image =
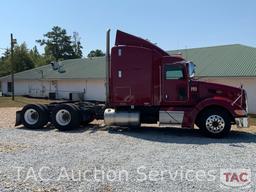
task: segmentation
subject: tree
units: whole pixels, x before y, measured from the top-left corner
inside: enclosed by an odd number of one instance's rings
[[[13,61],[15,72],[20,72],[26,70],[31,69],[35,67],[34,63],[29,54],[29,50],[27,48],[26,44],[24,43],[19,46],[15,46],[14,51]],[[10,56],[9,59],[7,60],[10,60]]]
[[[3,56],[1,58],[2,62],[3,61],[9,57],[11,53],[10,49],[7,48],[3,54]]]
[[[0,77],[3,76],[8,75],[10,73],[11,69],[10,64],[8,60],[8,59],[10,55],[10,49],[7,48],[3,54],[2,58],[1,56],[0,67]]]
[[[81,45],[81,41],[80,41],[81,39],[78,32],[73,32],[73,47],[75,54],[76,57],[78,58],[82,58],[83,54],[82,55],[82,50],[83,46]]]
[[[48,56],[52,56],[54,57],[56,61],[76,58],[80,58],[82,54],[78,52],[80,52],[82,47],[80,41],[76,40],[76,44],[72,43],[72,39],[71,36],[67,35],[67,34],[66,30],[58,26],[54,26],[51,31],[45,34],[44,35],[45,39],[37,40],[36,42],[40,43],[41,46],[45,46],[45,55]]]
[[[49,64],[53,59],[54,61],[54,58],[50,56],[45,55],[41,55],[38,51],[37,47],[35,45],[29,52],[29,54],[35,66],[36,67],[37,67]]]
[[[14,72],[19,72],[30,69],[35,67],[34,63],[30,56],[29,51],[25,43],[24,43],[20,45],[16,45],[14,48],[13,58]],[[11,58],[9,49],[7,49],[2,58],[2,60],[0,63],[0,76],[2,76],[10,74],[11,68]]]
[[[34,64],[36,65],[34,66],[41,66],[41,64],[40,64],[42,60],[42,56],[40,55],[36,46],[34,46],[29,52],[29,54],[31,58],[32,59]]]
[[[90,51],[90,53],[86,56],[91,57],[98,57],[105,56],[105,55],[102,51],[102,50],[97,49],[95,50]]]

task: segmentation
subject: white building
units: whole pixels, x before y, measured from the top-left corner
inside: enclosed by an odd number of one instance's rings
[[[51,94],[55,95],[56,99],[70,99],[70,93],[73,97],[78,95],[83,97],[84,100],[90,100],[105,101],[105,57],[97,57],[99,58],[85,59],[76,59],[68,60],[61,62],[61,70],[54,70],[52,66],[48,65],[29,70],[15,74],[15,82],[14,87],[15,91],[15,95],[26,95],[34,97],[47,97]],[[2,91],[4,95],[11,95],[11,76],[7,76],[0,78]]]
[[[99,58],[85,59],[81,59],[67,60],[62,62],[62,71],[63,73],[53,70],[51,65],[44,66],[34,69],[15,74],[15,95],[28,95],[36,97],[49,97],[49,93],[54,93],[57,99],[70,99],[70,93],[78,93],[86,100],[92,100],[105,101],[105,57],[97,57]],[[256,114],[256,48],[249,47],[241,45],[227,45],[223,46],[220,46],[182,50],[170,51],[170,53],[182,53],[186,59],[194,62],[197,66],[196,74],[199,79],[204,81],[220,83],[237,87],[243,86],[247,92],[249,104],[249,112]],[[3,95],[11,95],[10,81],[10,76],[0,78]]]

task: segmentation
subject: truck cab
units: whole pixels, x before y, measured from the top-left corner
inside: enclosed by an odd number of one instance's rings
[[[105,122],[109,125],[133,125],[137,126],[143,123],[157,123],[161,126],[178,126],[184,128],[194,128],[194,125],[198,126],[203,133],[209,136],[216,137],[222,137],[229,133],[232,124],[236,124],[240,127],[248,127],[247,112],[247,99],[245,89],[218,84],[195,80],[196,65],[192,61],[187,61],[180,55],[170,55],[155,45],[145,40],[117,30],[116,43],[111,52],[111,61],[108,66],[109,70],[109,85],[108,108],[105,112]]]

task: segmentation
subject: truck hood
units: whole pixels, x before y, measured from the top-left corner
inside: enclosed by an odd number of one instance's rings
[[[198,89],[199,95],[201,98],[216,97],[223,97],[228,99],[232,101],[232,102],[236,100],[241,94],[242,92],[242,99],[239,99],[236,103],[236,104],[241,106],[241,107],[245,108],[246,98],[246,92],[243,88],[241,91],[241,88],[229,86],[221,84],[216,83],[212,83],[201,81],[195,81]]]
[[[226,91],[236,92],[237,93],[241,93],[241,88],[239,87],[235,87],[221,84],[217,83],[214,83],[202,81],[197,81],[199,87],[204,87],[211,91],[211,89]]]

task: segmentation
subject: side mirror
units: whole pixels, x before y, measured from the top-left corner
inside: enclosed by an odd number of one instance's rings
[[[195,76],[195,72],[196,66],[194,63],[190,62],[188,64],[189,77],[192,78],[196,77]]]

